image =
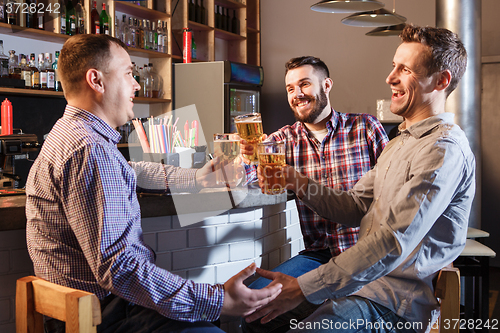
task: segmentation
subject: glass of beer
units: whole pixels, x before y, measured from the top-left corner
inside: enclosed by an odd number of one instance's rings
[[[253,155],[243,155],[250,160],[251,164],[257,164],[258,160],[257,144],[262,141],[263,131],[262,122],[260,113],[252,113],[235,117],[234,120],[238,132],[241,138],[245,140],[254,147]]]
[[[269,195],[280,194],[285,191],[285,180],[282,174],[282,168],[285,164],[285,150],[286,150],[284,141],[278,141],[274,142],[263,142],[258,144],[259,167],[261,168],[265,179],[264,184],[264,193]]]
[[[216,171],[216,184],[222,185],[236,182],[237,166],[234,162],[234,159],[240,154],[240,148],[239,144],[240,140],[238,134],[230,133],[218,133],[214,135],[214,156],[218,156],[221,160],[220,161],[221,169]]]

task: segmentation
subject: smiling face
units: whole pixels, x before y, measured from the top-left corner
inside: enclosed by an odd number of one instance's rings
[[[327,78],[321,78],[311,65],[305,65],[289,70],[286,75],[285,79],[287,95],[289,104],[297,120],[302,122],[311,124],[316,122],[324,112],[330,113],[329,104],[327,93],[329,93],[331,86],[331,80]]]
[[[425,60],[430,51],[428,47],[420,43],[414,42],[402,43],[397,50],[393,60],[393,69],[385,81],[391,86],[392,91],[391,106],[391,112],[407,119],[421,118],[432,114],[434,102],[436,98],[436,86],[439,73],[427,75],[427,69],[425,65]]]
[[[131,62],[129,54],[121,47],[112,42],[110,49],[111,56],[106,70],[102,71],[102,81],[104,89],[102,99],[106,113],[106,119],[109,124],[114,127],[121,126],[134,117],[133,106],[134,93],[140,89],[140,86],[134,78],[132,74],[133,66]]]

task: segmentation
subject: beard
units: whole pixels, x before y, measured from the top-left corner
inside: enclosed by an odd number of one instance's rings
[[[304,123],[314,123],[319,116],[320,116],[324,109],[328,104],[328,98],[322,86],[319,93],[315,96],[306,95],[302,98],[297,101],[304,100],[309,100],[310,103],[315,103],[314,107],[308,114],[304,115],[299,114],[295,107],[292,107],[296,121]],[[294,104],[296,103],[294,100]]]

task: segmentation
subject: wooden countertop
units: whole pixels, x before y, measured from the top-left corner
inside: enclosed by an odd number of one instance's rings
[[[260,188],[251,188],[239,189],[229,192],[225,189],[204,189],[200,193],[192,194],[158,195],[140,194],[138,199],[141,207],[141,216],[144,218],[162,216],[169,216],[181,214],[208,212],[233,209],[229,193],[231,193],[236,208],[249,208],[276,204],[285,202],[289,199],[287,193],[276,195],[265,195],[261,193]],[[16,196],[10,196],[0,197],[0,231],[20,229],[24,229],[26,225],[25,209],[26,195],[18,195]]]

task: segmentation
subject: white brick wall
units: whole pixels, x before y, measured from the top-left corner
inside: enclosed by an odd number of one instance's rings
[[[290,202],[254,209],[235,209],[222,214],[204,219],[198,223],[181,228],[177,217],[164,217],[144,218],[142,221],[144,241],[157,253],[157,265],[174,273],[197,282],[212,283],[223,283],[254,261],[261,268],[272,269],[304,248],[295,202]],[[0,333],[15,333],[15,281],[20,277],[33,274],[33,268],[27,252],[24,229],[0,232]],[[221,317],[222,329],[229,333],[240,332],[239,318]]]

